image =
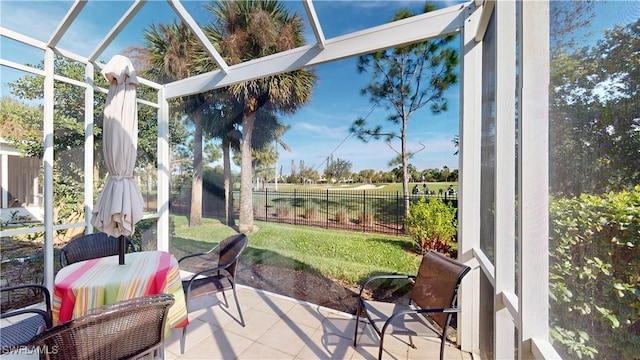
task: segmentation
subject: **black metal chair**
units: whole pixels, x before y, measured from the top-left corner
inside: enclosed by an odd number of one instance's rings
[[[119,239],[115,237],[110,236],[105,233],[93,233],[95,234],[84,235],[72,240],[63,247],[60,252],[60,263],[62,267],[81,261],[97,258],[118,255],[119,243]],[[128,236],[126,239],[128,252],[136,252],[136,247]]]
[[[53,360],[109,360],[139,358],[150,355],[155,358],[163,349],[168,309],[174,302],[174,298],[167,294],[157,294],[123,301],[94,310],[91,314],[74,319],[52,328],[38,335],[29,342],[28,346],[37,347],[42,359]]]
[[[188,312],[189,300],[200,296],[222,292],[225,306],[228,308],[229,304],[224,291],[232,290],[240,318],[239,322],[244,328],[245,324],[236,292],[236,286],[235,279],[237,270],[238,260],[240,256],[247,246],[248,242],[248,238],[243,234],[238,234],[226,238],[210,250],[206,252],[187,255],[181,258],[178,262],[180,263],[188,259],[199,258],[198,269],[192,276],[183,280],[183,289],[185,293],[185,300]],[[181,340],[181,353],[184,353],[187,326],[184,326]]]
[[[6,319],[15,318],[16,322],[1,328],[0,333],[0,353],[4,354],[26,344],[41,331],[51,328],[52,324],[51,298],[50,293],[46,287],[38,284],[26,284],[1,288],[0,292],[3,298],[3,306],[8,306],[4,299],[11,299],[11,294],[17,291],[24,293],[26,292],[25,297],[30,297],[37,296],[42,300],[44,300],[45,310],[33,306],[29,307],[6,311],[0,314],[0,319]]]
[[[456,305],[459,285],[463,277],[470,271],[469,267],[434,251],[429,251],[422,259],[417,275],[384,275],[374,276],[366,280],[361,287],[355,320],[356,324],[353,345],[357,347],[357,342],[359,323],[359,315],[363,312],[372,327],[380,338],[379,345],[378,359],[382,358],[384,334],[393,334],[409,336],[410,341],[409,345],[415,348],[412,336],[421,336],[436,335],[441,339],[440,352],[440,359],[444,359],[444,352],[447,335],[453,313],[461,311]],[[402,303],[374,301],[363,299],[363,292],[368,286],[385,279],[404,279],[408,281],[409,289],[408,303]]]

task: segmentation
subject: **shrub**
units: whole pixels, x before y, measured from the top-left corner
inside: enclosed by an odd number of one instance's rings
[[[373,213],[363,213],[365,212],[358,214],[358,220],[360,225],[366,226],[370,226],[374,224],[374,217]]]
[[[418,202],[411,205],[409,209],[409,213],[405,221],[408,233],[413,239],[419,249],[420,253],[424,254],[430,250],[435,250],[453,257],[457,257],[457,242],[455,236],[457,232],[457,220],[455,219],[456,209],[450,205],[437,198],[431,198],[428,200],[423,196]]]
[[[311,207],[305,208],[304,213],[304,218],[308,220],[312,220],[316,221],[321,220],[321,215],[317,207]]]
[[[349,221],[349,217],[347,211],[344,209],[338,209],[335,213],[334,215],[335,219],[336,222],[340,224],[347,224]]]
[[[134,244],[142,251],[156,250],[157,246],[157,219],[144,219],[136,223],[134,233],[130,237]],[[173,238],[175,231],[175,225],[173,221],[170,221],[169,226],[170,237]]]
[[[550,304],[551,308],[550,327],[552,340],[560,345],[570,356],[613,359],[640,359],[640,337],[640,275],[640,252],[638,248],[640,235],[640,185],[631,192],[608,193],[601,196],[583,195],[578,198],[551,200],[550,205],[551,228],[550,245]]]
[[[276,208],[276,216],[279,218],[288,218],[290,215],[290,211],[288,207],[284,206],[281,206]]]

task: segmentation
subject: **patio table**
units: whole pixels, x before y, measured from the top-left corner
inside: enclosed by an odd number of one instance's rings
[[[103,257],[74,263],[62,268],[55,277],[52,313],[54,326],[90,313],[93,309],[120,301],[142,296],[156,294],[163,292],[174,296],[175,302],[168,311],[167,326],[173,328],[185,327],[188,323],[188,319],[183,289],[177,260],[169,253],[161,251],[146,251],[126,254],[125,265],[119,265],[118,256]]]

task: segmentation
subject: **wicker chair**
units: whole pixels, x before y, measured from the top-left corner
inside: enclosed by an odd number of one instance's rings
[[[187,255],[181,258],[178,262],[180,263],[188,259],[192,259],[197,257],[200,261],[197,266],[200,270],[187,279],[183,279],[183,287],[185,294],[186,307],[188,311],[189,299],[205,295],[222,292],[225,305],[228,309],[229,305],[224,291],[232,290],[240,318],[239,322],[244,328],[245,324],[236,292],[235,280],[237,268],[238,260],[240,256],[247,246],[248,242],[248,238],[243,233],[226,238],[210,250],[204,253],[199,253]],[[181,353],[184,353],[187,326],[184,326],[181,340]]]
[[[410,341],[409,345],[415,348],[413,343],[412,336],[421,336],[436,335],[441,339],[440,352],[440,359],[444,359],[444,352],[447,335],[453,313],[461,311],[456,306],[457,296],[459,285],[463,277],[470,271],[469,267],[434,251],[431,251],[424,255],[417,275],[386,275],[374,276],[366,280],[361,287],[355,320],[356,322],[353,344],[355,348],[357,342],[360,312],[364,313],[370,324],[380,338],[379,345],[378,359],[382,358],[384,335],[388,334],[407,335]],[[405,279],[409,281],[410,288],[408,304],[365,300],[362,295],[364,290],[374,281],[379,281],[383,279]]]
[[[60,261],[61,267],[81,261],[97,258],[118,255],[119,243],[119,239],[115,237],[110,236],[105,233],[93,233],[95,234],[84,235],[74,239],[65,245],[60,252]],[[136,248],[132,241],[127,237],[126,239],[128,252],[135,252]]]
[[[157,294],[123,301],[96,309],[93,313],[74,319],[50,329],[32,339],[28,345],[37,348],[41,355],[41,359],[62,360],[74,359],[79,360],[110,360],[138,358],[149,355],[155,358],[158,352],[163,350],[166,320],[169,308],[174,302],[173,296],[166,294]]]
[[[7,306],[4,299],[12,299],[12,292],[19,291],[19,292],[28,291],[29,297],[36,295],[43,298],[46,307],[45,310],[33,307],[7,311],[0,315],[0,319],[7,319],[15,317],[17,321],[7,326],[3,326],[0,331],[0,353],[4,354],[20,347],[27,343],[38,333],[51,327],[52,323],[51,300],[50,293],[46,287],[36,284],[27,284],[22,285],[0,288],[3,300],[3,307]]]

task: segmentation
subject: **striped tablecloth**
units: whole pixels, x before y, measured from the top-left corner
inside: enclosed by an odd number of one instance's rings
[[[178,264],[174,256],[166,252],[158,251],[148,251],[125,254],[125,265],[118,265],[118,256],[103,257],[75,263],[63,268],[56,274],[53,301],[53,326],[87,314],[101,306],[137,297],[161,293],[166,293],[174,296],[175,302],[169,310],[167,324],[172,328],[185,327],[188,323],[188,319],[185,301]]]

